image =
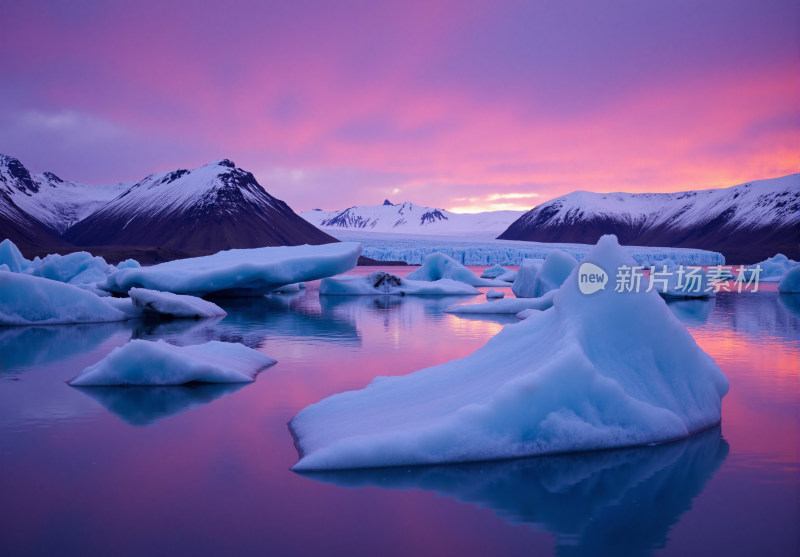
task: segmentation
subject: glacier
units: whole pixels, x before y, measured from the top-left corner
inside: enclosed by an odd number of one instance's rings
[[[328,295],[374,295],[427,296],[474,295],[481,294],[479,290],[469,284],[449,279],[442,279],[431,281],[409,280],[382,271],[378,271],[365,276],[344,275],[322,279],[319,286],[319,294],[323,296]]]
[[[355,267],[363,247],[358,243],[344,242],[332,244],[270,247],[226,250],[212,255],[171,261],[148,267],[119,269],[111,273],[102,288],[111,292],[126,293],[133,287],[199,296],[213,295],[226,296],[259,296],[293,283],[324,278],[345,272]]]
[[[469,356],[399,377],[378,377],[362,390],[336,394],[302,410],[289,423],[300,457],[294,470],[342,469],[475,461],[652,444],[676,440],[720,423],[721,403],[730,383],[710,356],[703,351],[655,292],[617,292],[609,288],[585,296],[578,288],[576,269],[554,296],[553,307],[503,329],[484,346]],[[612,236],[603,236],[584,260],[608,269],[636,263]]]
[[[593,246],[588,244],[545,243],[509,240],[492,240],[461,233],[458,237],[435,236],[420,234],[409,234],[404,236],[399,234],[344,231],[339,232],[325,229],[339,240],[360,242],[364,247],[363,256],[382,261],[403,261],[412,265],[420,265],[429,254],[440,252],[467,266],[518,265],[525,259],[544,259],[551,249],[561,249],[580,261]],[[679,265],[724,265],[725,259],[720,253],[698,249],[636,246],[623,246],[624,250],[639,264],[650,261],[669,258]]]
[[[163,341],[133,340],[122,346],[116,348],[101,361],[86,368],[68,383],[74,386],[173,385],[181,385],[189,383],[243,383],[252,382],[260,371],[276,363],[275,359],[241,344],[213,341],[198,345],[176,346]]]
[[[406,280],[421,281],[436,281],[442,279],[450,279],[468,284],[474,286],[508,286],[504,281],[480,278],[476,274],[459,262],[448,256],[442,253],[438,252],[426,256],[421,267],[413,271],[406,276]]]

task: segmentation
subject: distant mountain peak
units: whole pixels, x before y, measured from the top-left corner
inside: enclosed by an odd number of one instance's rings
[[[388,200],[389,199],[385,199],[382,205],[385,206],[393,206],[395,205]]]

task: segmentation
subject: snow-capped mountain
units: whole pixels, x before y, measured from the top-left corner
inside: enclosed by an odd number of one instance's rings
[[[4,190],[17,206],[26,213],[39,221],[58,235],[63,234],[68,228],[89,215],[125,191],[133,183],[124,183],[101,186],[90,186],[63,180],[52,173],[32,174],[15,158],[5,155],[0,155],[0,189]]]
[[[316,226],[333,232],[340,231],[442,235],[455,235],[467,233],[476,233],[496,235],[523,213],[519,211],[498,211],[469,214],[455,213],[441,209],[422,206],[409,202],[394,204],[386,199],[382,205],[374,206],[357,206],[337,211],[314,210],[302,212],[300,216]]]
[[[233,248],[252,248],[266,246],[330,243],[336,240],[295,214],[287,204],[267,193],[258,183],[252,174],[236,167],[230,160],[223,159],[193,170],[179,170],[151,175],[131,186],[118,196],[67,230],[63,237],[73,244],[87,246],[106,244],[156,246],[189,250],[214,251]]]
[[[800,244],[800,173],[782,177],[755,181],[727,188],[669,193],[610,193],[606,194],[578,191],[557,198],[538,206],[521,216],[500,235],[500,239],[554,242],[595,243],[602,234],[616,233],[621,243],[632,245],[699,248],[721,252],[729,263],[749,263],[761,260],[780,252],[792,257],[797,255]]]
[[[26,253],[34,254],[49,250],[62,252],[74,250],[76,246],[134,246],[144,248],[158,247],[176,257],[235,248],[246,248],[279,245],[318,244],[337,241],[297,215],[282,201],[268,194],[256,181],[252,174],[237,167],[227,159],[211,163],[195,170],[179,170],[151,175],[137,183],[124,183],[106,186],[89,186],[63,180],[51,173],[31,174],[20,161],[10,156],[0,155],[0,239],[9,237]]]

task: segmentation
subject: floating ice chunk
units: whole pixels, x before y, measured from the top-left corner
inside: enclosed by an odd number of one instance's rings
[[[556,291],[551,291],[538,298],[512,298],[478,304],[458,305],[451,305],[442,310],[447,313],[470,314],[517,314],[522,311],[527,309],[531,309],[539,311],[551,308]]]
[[[475,288],[465,283],[447,279],[442,279],[431,281],[408,280],[382,271],[378,271],[365,276],[345,275],[323,279],[320,284],[319,291],[320,295],[382,295],[437,296],[460,295],[476,295],[481,293]]]
[[[208,383],[233,383],[252,382],[260,371],[276,363],[273,358],[240,344],[211,341],[201,345],[185,346],[175,346],[162,341],[133,340],[123,346],[116,348],[101,361],[85,369],[68,383],[75,386],[152,385],[178,385],[195,382]]]
[[[434,253],[425,257],[424,262],[420,268],[413,271],[406,276],[406,280],[419,281],[435,281],[441,279],[450,279],[465,283],[474,286],[506,286],[505,282],[494,280],[481,278],[476,275],[469,269],[452,258],[442,253]]]
[[[140,268],[141,266],[139,262],[133,259],[126,259],[115,266],[116,271],[117,270],[135,268]]]
[[[125,320],[127,316],[110,305],[104,299],[76,286],[26,274],[0,271],[0,325],[62,324],[73,323],[108,322]]]
[[[778,285],[778,291],[782,293],[800,293],[800,266],[795,266],[786,271],[782,277]]]
[[[492,298],[497,299],[504,298],[505,294],[505,292],[496,290],[490,288],[487,292],[486,295],[487,298]]]
[[[759,282],[779,282],[786,272],[800,264],[796,261],[790,259],[786,256],[779,253],[772,257],[753,265],[747,267],[747,272],[744,278],[749,279],[752,271],[756,270],[757,266],[761,268],[758,278]]]
[[[495,279],[509,271],[510,270],[500,265],[495,265],[491,267],[484,270],[480,277],[480,278]]]
[[[473,461],[659,443],[677,439],[719,423],[722,398],[728,390],[728,380],[655,292],[617,292],[610,287],[585,296],[579,289],[576,269],[555,295],[553,307],[505,328],[473,355],[403,376],[379,378],[362,390],[337,394],[304,409],[289,422],[301,456],[295,470],[335,469]],[[636,264],[612,236],[604,236],[584,259],[605,269]]]
[[[512,286],[512,290],[517,297],[532,298],[537,298],[552,290],[559,288],[577,265],[577,260],[569,254],[561,250],[555,249],[548,253],[545,260],[524,260],[518,270],[517,277]]]
[[[17,273],[22,272],[31,266],[31,262],[25,258],[14,243],[9,239],[4,239],[0,244],[0,264],[4,264],[8,266],[8,270]]]
[[[302,289],[306,288],[305,282],[297,282],[299,283],[294,283],[279,287],[272,291],[278,293],[291,293],[298,292]]]
[[[172,317],[202,318],[228,315],[225,311],[217,305],[213,303],[194,296],[182,295],[139,288],[130,288],[129,295],[134,305],[146,314],[155,314]]]
[[[496,278],[496,280],[505,281],[503,282],[513,283],[516,279],[518,275],[518,272],[514,270],[509,270],[504,273]]]
[[[200,296],[210,295],[233,296],[255,296],[265,294],[283,286],[300,281],[313,280],[339,274],[355,267],[362,248],[358,243],[343,242],[323,245],[288,246],[227,250],[212,255],[172,261],[148,267],[119,269],[111,274],[103,288],[113,292],[126,293],[131,287],[141,287],[156,290]]]

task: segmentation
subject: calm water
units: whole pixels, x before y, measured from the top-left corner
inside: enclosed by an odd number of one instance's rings
[[[306,293],[221,302],[230,315],[221,320],[0,329],[0,552],[4,555],[509,555],[797,555],[800,548],[800,373],[800,296],[779,296],[774,288],[754,294],[721,294],[716,300],[673,303],[672,308],[732,381],[724,402],[722,426],[681,442],[656,447],[470,465],[299,475],[288,470],[297,458],[286,423],[299,409],[328,395],[366,385],[375,375],[403,374],[469,354],[515,318],[466,318],[440,313],[453,299],[319,298],[313,282]],[[64,382],[132,338],[163,339],[182,345],[215,339],[243,343],[279,359],[251,385],[126,389],[75,389]]]

